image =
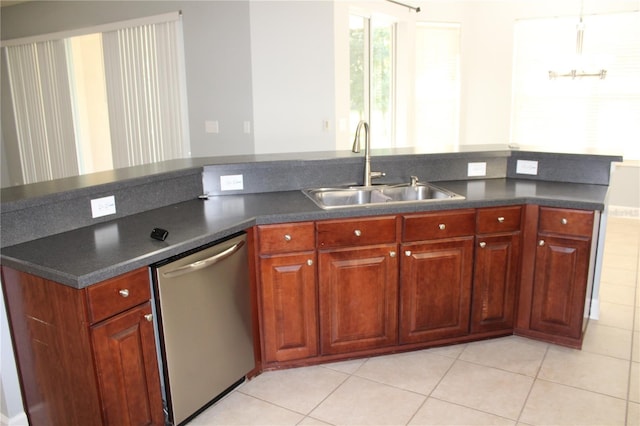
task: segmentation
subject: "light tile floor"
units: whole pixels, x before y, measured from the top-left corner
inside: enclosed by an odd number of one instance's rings
[[[189,425],[452,425],[640,425],[640,294],[639,288],[640,240],[640,219],[609,218],[600,293],[600,319],[590,321],[582,350],[578,351],[515,336],[414,352],[264,373],[241,386],[194,419]]]

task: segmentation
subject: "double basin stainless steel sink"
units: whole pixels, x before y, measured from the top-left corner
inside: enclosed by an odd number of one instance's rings
[[[409,183],[394,185],[354,186],[342,188],[319,188],[302,190],[304,194],[322,209],[330,209],[372,205],[432,202],[448,200],[462,200],[466,197],[428,183]]]

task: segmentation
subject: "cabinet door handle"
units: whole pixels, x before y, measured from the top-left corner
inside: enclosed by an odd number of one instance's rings
[[[395,258],[396,256],[396,252],[394,251],[390,251],[389,255],[391,256],[389,257]]]
[[[505,219],[504,217],[498,217],[497,220],[500,223],[504,223]]]
[[[153,319],[153,315],[151,314],[145,314],[144,317],[147,321],[151,322]]]
[[[545,245],[545,241],[543,240],[539,240],[538,245],[542,247],[543,246]]]
[[[287,242],[292,240],[292,236],[288,234],[285,234],[284,236],[284,240],[287,241]]]
[[[405,256],[410,257],[412,254],[413,253],[409,250],[407,250],[403,253],[405,253]]]
[[[129,296],[129,290],[127,289],[122,289],[120,290],[119,291],[119,295],[125,298]]]
[[[308,259],[306,263],[307,263],[308,266],[312,266],[313,265],[313,261],[312,259]]]
[[[561,224],[563,225],[567,225],[568,224],[568,220],[566,218],[562,218],[561,220]]]
[[[444,224],[439,224],[438,226],[440,230],[444,230],[446,229],[446,225]]]
[[[360,237],[362,234],[361,230],[357,229],[355,230],[354,231],[354,235],[358,237]]]
[[[485,248],[486,246],[486,242],[480,242],[479,244],[480,248]]]

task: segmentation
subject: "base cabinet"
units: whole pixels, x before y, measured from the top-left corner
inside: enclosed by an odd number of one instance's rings
[[[76,289],[3,266],[2,280],[6,298],[9,320],[12,328],[17,362],[27,415],[31,425],[164,425],[164,418],[150,302],[149,270],[143,268],[84,289]]]
[[[536,252],[536,268],[533,292],[530,328],[543,333],[575,339],[580,339],[582,334],[584,301],[586,296],[586,286],[589,262],[590,241],[585,239],[539,235],[538,246]]]
[[[470,302],[472,277],[473,236],[429,242],[402,245],[400,321],[400,343],[409,343],[424,342],[466,335],[469,331]]]
[[[473,289],[472,296],[471,333],[481,333],[501,331],[513,331],[515,319],[516,298],[519,281],[521,246],[521,228],[522,206],[503,207],[479,209],[477,215],[477,231],[475,252]]]
[[[346,353],[389,346],[397,344],[397,269],[396,244],[377,247],[361,247],[319,253],[319,277],[321,348],[322,354]]]
[[[266,364],[270,364],[312,357],[318,354],[317,284],[316,275],[315,230],[313,222],[295,224],[258,226],[259,259],[259,301],[261,313],[263,360]]]

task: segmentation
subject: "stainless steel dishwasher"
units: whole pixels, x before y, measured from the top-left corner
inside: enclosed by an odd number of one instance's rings
[[[245,376],[255,367],[246,240],[245,233],[236,236],[202,249],[169,259],[153,266],[154,293],[158,333],[158,341],[163,381],[163,393],[167,410],[167,419],[170,424],[181,424],[200,412],[243,381]]]

